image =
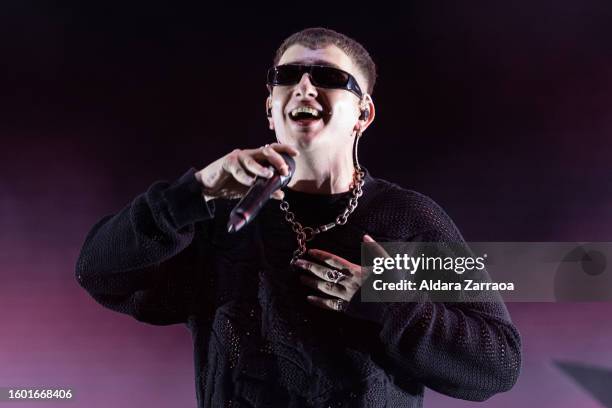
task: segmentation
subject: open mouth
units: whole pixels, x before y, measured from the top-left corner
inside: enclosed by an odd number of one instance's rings
[[[302,106],[294,109],[289,113],[289,118],[292,120],[301,124],[309,124],[319,120],[323,118],[323,113],[315,108]]]

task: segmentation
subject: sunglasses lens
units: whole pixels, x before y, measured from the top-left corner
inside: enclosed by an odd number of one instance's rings
[[[346,86],[349,80],[349,74],[334,68],[328,67],[315,67],[312,71],[313,80],[321,86],[323,87],[336,88],[341,88]]]
[[[299,66],[286,65],[275,67],[272,71],[273,77],[269,78],[269,82],[279,85],[290,85],[299,82],[301,75],[301,70]]]
[[[327,66],[295,65],[287,64],[289,65],[281,65],[271,68],[268,72],[267,81],[269,85],[293,85],[299,83],[304,73],[309,73],[312,81],[313,85],[325,88],[331,88],[344,89],[354,93],[361,98],[361,91],[353,77],[348,73],[336,68]]]

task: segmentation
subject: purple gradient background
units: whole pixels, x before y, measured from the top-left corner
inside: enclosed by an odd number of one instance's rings
[[[191,166],[201,167],[236,147],[254,147],[274,140],[265,123],[263,77],[274,51],[285,36],[306,26],[325,25],[354,36],[371,51],[381,71],[375,95],[378,119],[361,144],[361,161],[373,174],[432,196],[447,211],[470,241],[612,241],[612,141],[612,48],[611,3],[603,1],[526,1],[522,6],[503,2],[424,2],[399,8],[293,14],[270,13],[257,19],[253,11],[211,13],[207,5],[198,8],[81,6],[77,8],[30,2],[4,1],[0,15],[2,134],[0,186],[0,312],[4,328],[0,337],[0,386],[46,386],[73,387],[76,407],[196,406],[190,332],[183,326],[153,327],[100,307],[75,283],[74,265],[85,235],[96,220],[120,209],[155,180],[176,178]],[[455,400],[427,391],[425,407],[599,407],[597,403],[551,364],[553,359],[579,361],[612,368],[612,303],[569,304],[509,304],[510,312],[524,339],[523,373],[514,389],[480,404]],[[236,76],[235,82],[217,80],[223,74]]]

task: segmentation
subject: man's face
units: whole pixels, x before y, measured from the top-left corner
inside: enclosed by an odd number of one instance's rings
[[[352,136],[358,123],[360,112],[359,105],[360,99],[353,93],[343,89],[318,88],[312,84],[309,75],[305,73],[298,84],[286,86],[273,86],[270,102],[272,116],[269,120],[271,129],[274,129],[280,142],[305,150],[324,147],[328,149],[337,150],[347,145],[352,145]],[[341,69],[353,75],[362,89],[366,89],[365,78],[355,66],[350,57],[337,47],[333,45],[314,50],[297,44],[288,48],[279,60],[279,65],[288,64],[305,64],[328,65]],[[309,107],[318,110],[320,114],[318,119],[304,119],[298,120],[292,115],[298,107]]]

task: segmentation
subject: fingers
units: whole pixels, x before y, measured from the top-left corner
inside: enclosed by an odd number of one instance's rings
[[[375,256],[380,257],[386,258],[390,257],[386,250],[371,237],[367,234],[366,233],[363,237],[363,242],[367,244],[366,249],[367,247],[367,250],[372,252]]]
[[[318,264],[302,259],[297,259],[295,265],[299,267],[312,273],[321,279],[326,281],[330,281],[332,280],[329,275],[331,271],[336,274],[339,272]],[[346,275],[348,273],[343,273]]]
[[[325,309],[336,311],[345,311],[348,304],[345,300],[341,299],[326,299],[314,296],[308,296],[307,299],[312,305]]]
[[[311,249],[307,252],[315,258],[333,267],[338,269],[342,269],[351,271],[352,267],[354,267],[354,264],[334,254],[330,253],[326,251],[315,249]]]
[[[288,167],[280,153],[286,153],[292,156],[299,156],[299,151],[292,147],[278,143],[274,143],[263,148],[253,149],[236,149],[215,161],[196,173],[195,177],[202,184],[204,197],[208,200],[219,197],[232,198],[241,197],[247,189],[245,188],[253,185],[257,177],[268,178],[273,177],[275,168],[281,175],[288,175]],[[284,198],[284,193],[279,190],[272,194],[271,198],[280,200]]]
[[[285,161],[279,152],[283,152],[288,154],[292,156],[296,156],[300,154],[296,149],[290,146],[277,143],[275,143],[256,150],[258,153],[262,155],[265,159],[277,169],[280,174],[285,176],[288,175],[289,171],[288,167]]]
[[[271,198],[278,200],[282,200],[284,198],[285,194],[282,190],[276,190],[271,196]]]
[[[249,187],[254,183],[257,177],[269,178],[273,176],[274,172],[271,167],[267,167],[256,160],[259,156],[260,160],[265,160],[277,169],[282,175],[288,175],[288,167],[281,155],[277,152],[285,152],[293,156],[299,155],[299,152],[291,146],[275,143],[264,148],[243,150],[237,149],[228,154],[222,164],[222,170],[229,174],[239,183],[244,186]],[[271,195],[272,199],[282,200],[284,197],[284,191],[278,190]]]
[[[328,295],[343,299],[345,298],[346,290],[343,286],[319,279],[309,276],[303,275],[300,276],[300,280],[303,284],[321,292]]]
[[[267,178],[273,177],[273,169],[258,162],[257,159],[261,161],[266,161],[270,164],[282,175],[288,175],[288,167],[285,161],[279,152],[286,153],[292,156],[299,156],[299,151],[288,145],[284,145],[279,143],[275,143],[258,149],[246,149],[244,150],[236,149],[229,154],[223,162],[223,170],[230,174],[240,183],[246,186],[251,186],[255,180],[257,176]],[[281,194],[277,192],[274,198],[278,198]]]
[[[238,159],[242,166],[251,173],[255,175],[260,177],[269,178],[274,175],[274,171],[270,167],[265,167],[252,158],[246,151],[241,151],[238,155]],[[270,197],[277,200],[282,200],[285,195],[283,191],[279,189],[274,192]]]
[[[274,173],[273,170],[263,166],[256,161],[245,151],[240,151],[237,156],[240,164],[249,172],[257,176],[268,178],[272,177]]]
[[[292,156],[292,157],[299,156],[300,152],[295,148],[289,145],[278,143],[273,143],[266,146],[264,147],[270,148],[278,152],[283,152],[288,154]]]
[[[346,274],[346,279],[341,280],[334,283],[332,274],[328,272],[331,270],[325,266],[303,259],[298,259],[295,263],[295,265],[310,272],[317,276],[315,277],[306,275],[300,276],[301,283],[322,293],[334,297],[331,299],[314,296],[307,296],[308,302],[314,306],[325,309],[335,311],[345,311],[351,299],[359,289],[366,278],[368,274],[367,268],[364,268],[334,254],[318,249],[309,249],[308,254],[317,260],[324,264],[334,268],[333,271],[338,273],[337,268]],[[384,248],[367,234],[363,236],[363,244],[368,244],[368,248],[383,257],[390,257]]]
[[[240,151],[239,149],[235,149],[235,150],[231,152],[223,162],[222,166],[223,170],[232,175],[233,178],[241,184],[246,186],[250,186],[255,182],[255,177],[249,175],[243,167],[239,159]]]

